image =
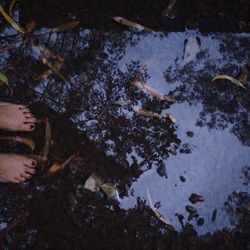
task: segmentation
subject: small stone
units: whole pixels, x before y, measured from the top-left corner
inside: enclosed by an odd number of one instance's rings
[[[187,136],[192,137],[194,136],[194,133],[192,131],[188,131],[186,132]]]
[[[194,213],[192,214],[197,213],[197,209],[192,206],[187,205],[186,207],[186,211],[190,212],[188,213]]]
[[[180,180],[183,182],[187,181],[186,180],[184,176],[180,176]]]
[[[162,177],[168,178],[167,171],[165,164],[162,162],[161,162],[158,167],[157,169],[157,173]]]
[[[203,196],[193,193],[192,193],[189,198],[189,201],[194,204],[198,202],[203,202],[205,200]]]
[[[200,217],[197,221],[197,225],[200,226],[202,226],[203,225],[205,221],[204,222],[204,218]]]

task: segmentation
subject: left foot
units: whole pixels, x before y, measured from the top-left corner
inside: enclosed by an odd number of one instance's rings
[[[0,129],[11,131],[33,131],[35,128],[35,124],[36,120],[29,109],[25,106],[24,105],[14,104],[10,103],[0,102]]]

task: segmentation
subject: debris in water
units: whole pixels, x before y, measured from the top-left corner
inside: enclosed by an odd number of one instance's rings
[[[138,77],[136,77],[134,81],[133,82],[133,83],[137,88],[150,95],[160,99],[163,100],[170,102],[176,102],[176,100],[171,97],[164,95],[159,92],[148,85],[140,82],[138,79]]]
[[[194,204],[198,202],[203,202],[205,200],[203,196],[195,194],[196,193],[192,193],[189,198],[189,201]]]
[[[195,59],[197,54],[201,51],[201,42],[199,37],[190,36],[189,38],[185,39],[184,43],[184,47],[183,60],[180,64],[181,67],[183,67],[187,64],[194,60]]]
[[[170,0],[169,5],[164,9],[163,10],[161,13],[161,16],[171,18],[169,19],[174,19],[175,17],[175,16],[172,12],[173,8],[176,3],[176,0]]]
[[[157,168],[157,173],[162,177],[168,178],[166,166],[164,163],[165,162],[161,162]]]
[[[234,78],[230,76],[224,75],[219,75],[215,76],[212,80],[212,82],[216,80],[228,80],[240,87],[244,89],[245,91],[246,89],[246,88],[241,82]]]
[[[170,221],[167,219],[154,207],[153,202],[149,193],[148,187],[146,190],[147,190],[147,196],[149,201],[149,205],[152,211],[154,212],[155,216],[167,226],[171,229],[173,230],[174,228]]]
[[[100,189],[101,182],[99,178],[96,176],[92,174],[93,175],[89,176],[87,180],[85,181],[84,188],[89,190],[93,192],[98,192]]]
[[[214,209],[212,215],[211,219],[213,223],[216,219],[217,215],[217,209]]]
[[[186,132],[187,136],[192,137],[194,136],[194,133],[192,131],[188,131]]]
[[[197,225],[200,226],[202,226],[203,225],[205,221],[203,217],[200,217],[197,221]]]
[[[116,16],[111,18],[116,21],[116,22],[129,27],[134,28],[140,31],[154,32],[153,30],[147,27],[143,26],[139,24],[124,18],[122,17]]]
[[[197,213],[197,209],[192,206],[187,205],[186,207],[186,211],[188,211],[188,212],[193,214]]]
[[[121,199],[119,197],[119,193],[117,189],[113,184],[109,183],[105,183],[99,187],[103,188],[102,189],[106,194],[109,198],[116,198],[117,200]]]
[[[0,84],[2,84],[9,85],[9,81],[7,77],[7,76],[2,73],[0,73]]]
[[[187,181],[186,180],[184,176],[180,176],[180,180],[183,182]]]
[[[175,215],[178,219],[182,227],[184,227],[184,222],[183,224],[184,216],[182,214],[176,213]]]

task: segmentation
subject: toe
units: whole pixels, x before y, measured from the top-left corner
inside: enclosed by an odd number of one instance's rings
[[[30,112],[26,113],[24,113],[25,118],[34,118],[33,114]]]
[[[24,180],[32,178],[31,177],[31,175],[27,173],[23,173],[22,175],[21,173],[21,177],[25,179]]]
[[[25,166],[29,168],[32,168],[33,169],[36,165],[37,164],[35,160],[31,159],[26,159],[24,163]]]
[[[18,183],[26,181],[25,180],[25,178],[21,176],[18,176],[13,179],[18,181]]]
[[[27,167],[25,171],[28,175],[29,174],[33,175],[35,173],[35,169],[31,168],[29,168]]]
[[[25,123],[35,123],[36,122],[36,118],[33,117],[31,118],[26,117]]]
[[[33,131],[35,128],[35,124],[31,123],[26,123],[28,124],[22,124],[21,129],[24,131]]]

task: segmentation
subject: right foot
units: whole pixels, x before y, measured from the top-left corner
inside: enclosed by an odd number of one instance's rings
[[[36,161],[27,157],[21,155],[13,154],[0,154],[0,181],[5,182],[19,183],[23,182],[27,179],[31,178],[31,175],[35,174],[35,170],[34,168],[36,164]]]
[[[25,106],[24,105],[14,104],[10,103],[0,102],[0,129],[12,131],[33,131],[35,128],[35,124],[36,120],[29,109]]]

